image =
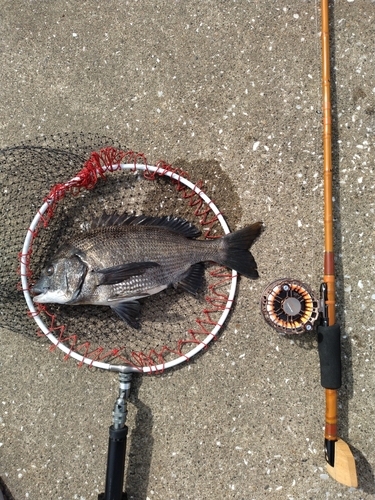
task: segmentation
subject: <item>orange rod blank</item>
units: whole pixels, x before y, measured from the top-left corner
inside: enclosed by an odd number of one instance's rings
[[[322,0],[321,5],[322,29],[321,37],[322,41],[322,84],[323,106],[323,138],[324,158],[323,162],[324,174],[324,224],[325,242],[324,265],[324,281],[327,285],[328,325],[335,325],[335,288],[334,265],[333,240],[333,219],[332,196],[332,150],[331,145],[332,133],[332,129],[330,93],[330,56],[329,33],[329,11],[328,0]],[[330,441],[336,441],[337,437],[337,390],[325,389],[326,401],[325,438]]]
[[[337,390],[326,389],[326,400],[325,433],[325,438],[329,440],[337,440]]]
[[[321,35],[322,43],[322,83],[323,105],[323,135],[324,157],[324,227],[325,241],[324,264],[324,280],[327,292],[326,299],[328,322],[325,326],[335,328],[335,292],[333,233],[332,183],[332,127],[330,93],[330,59],[329,36],[329,0],[321,0],[322,31]],[[325,438],[327,464],[327,472],[340,483],[353,487],[358,487],[355,461],[349,447],[343,440],[337,437],[337,405],[338,393],[337,389],[325,388],[326,405]],[[340,365],[340,385],[341,383],[341,363]]]
[[[324,273],[324,282],[327,283],[327,292],[328,318],[330,326],[335,324],[335,292],[334,269],[333,238],[333,219],[332,196],[332,124],[331,113],[330,90],[330,57],[329,34],[329,15],[328,0],[322,0],[321,8],[322,26],[322,32],[321,36],[322,42],[322,83],[323,105],[323,138],[324,158],[323,162],[324,168],[324,218],[325,240]]]

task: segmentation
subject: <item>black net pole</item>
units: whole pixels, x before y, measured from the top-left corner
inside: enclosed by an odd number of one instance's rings
[[[109,428],[109,435],[107,465],[105,490],[106,491],[98,496],[98,500],[127,500],[126,492],[123,491],[124,485],[125,457],[128,428],[125,424],[127,413],[127,401],[130,392],[131,378],[131,374],[127,373],[120,373],[119,396],[116,401],[113,413],[113,423]]]
[[[98,500],[127,500],[126,492],[123,491],[125,460],[127,434],[129,428],[125,425],[122,429],[115,429],[110,425],[109,432],[108,454],[107,463],[107,469],[106,478],[105,493],[98,496]]]

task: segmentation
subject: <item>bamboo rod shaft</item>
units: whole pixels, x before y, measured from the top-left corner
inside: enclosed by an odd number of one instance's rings
[[[325,241],[324,264],[324,280],[327,290],[328,322],[327,329],[338,328],[339,333],[339,326],[335,324],[335,286],[334,263],[333,226],[332,188],[332,130],[330,88],[330,58],[329,35],[329,0],[321,0],[322,35],[322,78],[323,112],[324,180],[324,229]],[[338,394],[337,389],[325,388],[326,401],[325,434],[326,458],[328,462],[327,469],[330,475],[341,483],[356,488],[358,484],[354,458],[348,445],[337,437],[337,404]],[[339,349],[340,338],[338,338],[338,345],[335,350]],[[341,363],[340,368],[340,385],[341,383]]]
[[[332,326],[336,323],[335,304],[335,276],[333,252],[333,219],[332,196],[332,128],[331,105],[330,64],[329,29],[329,9],[328,4],[329,0],[322,0],[322,83],[323,105],[323,149],[324,153],[323,160],[324,184],[324,281],[327,285],[328,325]],[[326,389],[326,415],[325,436],[327,440],[334,441],[337,439],[337,390]]]
[[[323,162],[324,170],[324,223],[325,245],[324,268],[324,280],[327,284],[327,295],[328,315],[329,325],[335,324],[335,291],[334,270],[333,225],[332,190],[332,125],[331,110],[330,87],[330,56],[329,33],[329,15],[328,0],[322,0],[322,83],[323,105],[323,138],[324,158]]]
[[[324,181],[324,227],[325,241],[324,264],[324,281],[327,285],[328,326],[335,325],[335,287],[334,264],[333,231],[332,182],[332,127],[330,90],[330,55],[329,32],[329,0],[322,0],[321,5],[322,27],[321,40],[322,38],[322,86],[323,108],[323,141],[324,155],[323,159]],[[330,441],[336,441],[337,437],[337,390],[326,389],[325,393],[326,397],[326,411],[325,438]]]
[[[326,389],[326,410],[325,423],[326,421],[325,428],[325,438],[331,440],[336,440],[337,436],[337,390]]]

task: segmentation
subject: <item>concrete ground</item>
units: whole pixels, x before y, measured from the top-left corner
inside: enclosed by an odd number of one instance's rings
[[[136,378],[128,416],[130,464],[126,477],[129,498],[140,499],[370,499],[375,497],[374,468],[375,463],[374,270],[374,256],[375,2],[368,0],[339,0],[331,3],[333,58],[334,149],[338,316],[341,323],[344,370],[339,399],[339,435],[350,444],[357,463],[359,487],[356,491],[337,483],[326,474],[323,452],[324,391],[320,385],[316,336],[282,337],[264,323],[258,304],[263,287],[275,279],[289,276],[302,280],[317,291],[322,277],[323,240],[320,7],[315,1],[171,1],[37,1],[1,0],[0,148],[45,135],[81,132],[108,135],[136,151],[143,151],[151,163],[158,160],[194,162],[215,160],[229,177],[238,195],[241,224],[263,220],[267,229],[253,249],[261,276],[257,282],[241,279],[235,310],[217,342],[190,364],[160,376]],[[96,499],[104,486],[108,426],[117,389],[116,375],[77,367],[75,362],[24,336],[4,328],[0,330],[1,356],[1,420],[0,475],[16,500]]]

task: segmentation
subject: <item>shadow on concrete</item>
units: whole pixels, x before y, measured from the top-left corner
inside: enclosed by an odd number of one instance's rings
[[[357,471],[358,481],[358,488],[366,493],[373,495],[375,498],[375,477],[374,472],[369,462],[359,450],[352,446],[351,447],[352,451],[355,458]]]
[[[1,477],[0,478],[0,500],[15,500],[13,496]]]
[[[332,161],[333,183],[333,196],[335,200],[333,207],[334,241],[335,257],[335,276],[339,286],[336,286],[337,321],[341,326],[342,372],[342,386],[339,392],[338,427],[339,434],[342,439],[349,442],[349,401],[354,397],[352,353],[351,338],[346,334],[345,316],[344,312],[346,308],[344,289],[344,275],[343,262],[340,256],[342,252],[341,198],[340,187],[340,155],[339,144],[340,134],[337,115],[338,104],[337,99],[336,43],[335,20],[335,13],[334,4],[330,4],[330,50],[331,72],[330,78],[331,90],[332,130]],[[359,488],[367,493],[375,494],[375,487],[374,472],[369,463],[362,453],[351,445],[356,461]]]
[[[138,392],[143,380],[143,376],[133,376],[130,402],[135,406],[128,408],[129,412],[135,407],[137,410],[134,429],[129,429],[129,440],[130,446],[127,459],[127,469],[125,481],[125,490],[129,499],[146,500],[149,481],[150,471],[154,440],[152,436],[153,418],[151,410],[148,406],[138,399]]]
[[[344,309],[345,311],[344,278],[343,260],[339,257],[342,253],[341,197],[340,188],[340,151],[338,145],[339,135],[339,131],[337,115],[337,109],[336,54],[335,19],[335,10],[332,3],[330,6],[330,48],[331,70],[330,80],[331,88],[332,132],[332,168],[333,184],[332,191],[335,201],[333,205],[334,247],[335,255],[335,274],[337,286],[336,287],[336,306],[337,322],[340,323],[341,329],[342,369],[342,386],[339,392],[339,431],[340,435],[344,440],[348,440],[348,407],[349,401],[353,396],[353,375],[351,342],[346,333]]]

